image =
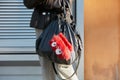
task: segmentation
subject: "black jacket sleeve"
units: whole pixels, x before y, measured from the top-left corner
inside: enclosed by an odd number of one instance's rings
[[[32,9],[33,8],[42,2],[44,1],[42,0],[23,0],[24,5],[29,9]]]

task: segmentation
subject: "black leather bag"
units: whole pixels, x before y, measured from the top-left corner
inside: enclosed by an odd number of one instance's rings
[[[51,22],[47,27],[36,41],[36,52],[41,56],[47,57],[53,62],[61,64],[68,64],[68,65],[73,63],[75,61],[80,58],[81,52],[81,40],[80,36],[75,29],[74,21],[73,20],[71,16],[72,23],[71,23],[66,20],[66,16],[65,12],[62,14],[57,16],[59,17],[55,20],[51,21]],[[71,55],[71,59],[67,61],[66,60],[62,60],[58,58],[57,57],[56,55],[51,48],[49,42],[53,36],[53,35],[57,34],[56,35],[60,33],[61,32],[62,32],[70,43],[71,43],[74,49],[74,53]],[[65,6],[64,7],[65,9]]]
[[[74,60],[76,60],[80,55],[81,50],[80,43],[81,43],[80,38],[79,39],[77,32],[76,34],[74,30],[73,32],[72,26],[67,22],[63,20],[58,20],[60,19],[56,20],[55,20],[51,22],[48,26],[43,32],[40,36],[36,41],[36,50],[37,52],[40,56],[49,57],[49,59],[53,62],[61,64],[70,64],[74,62]],[[56,55],[51,48],[49,42],[53,36],[53,35],[57,34],[56,35],[60,33],[61,32],[65,35],[68,40],[72,45],[74,48],[74,53],[72,53],[72,59],[67,61],[66,60],[62,60],[58,58],[57,57]]]

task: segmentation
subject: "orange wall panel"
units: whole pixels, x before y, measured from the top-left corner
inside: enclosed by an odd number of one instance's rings
[[[120,4],[119,0],[84,0],[84,22],[85,28],[84,26],[85,34],[84,32],[85,38],[85,80],[116,80],[118,73],[117,75],[117,71],[118,65],[117,66],[119,55],[119,38],[120,16]]]

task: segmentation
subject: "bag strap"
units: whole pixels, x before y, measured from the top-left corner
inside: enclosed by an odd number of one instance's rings
[[[74,16],[73,18],[72,10],[70,4],[71,3],[67,1],[67,0],[65,0],[65,3],[68,7],[68,9],[70,13],[70,17],[73,22],[74,20]]]
[[[70,24],[74,32],[76,28],[76,23],[73,16],[72,11],[70,4],[70,1],[68,0],[64,0],[63,3],[63,8],[64,12],[63,10],[64,16],[65,19],[66,17],[66,7],[67,5],[67,9],[70,13],[70,18],[72,22]]]

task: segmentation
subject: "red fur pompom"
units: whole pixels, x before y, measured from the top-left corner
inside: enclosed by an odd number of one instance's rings
[[[73,51],[73,47],[72,46],[66,38],[62,33],[57,34],[59,35],[54,35],[50,41],[51,42],[49,42],[52,49],[56,54],[58,57],[58,58],[62,59],[69,60],[71,56],[71,52]]]

